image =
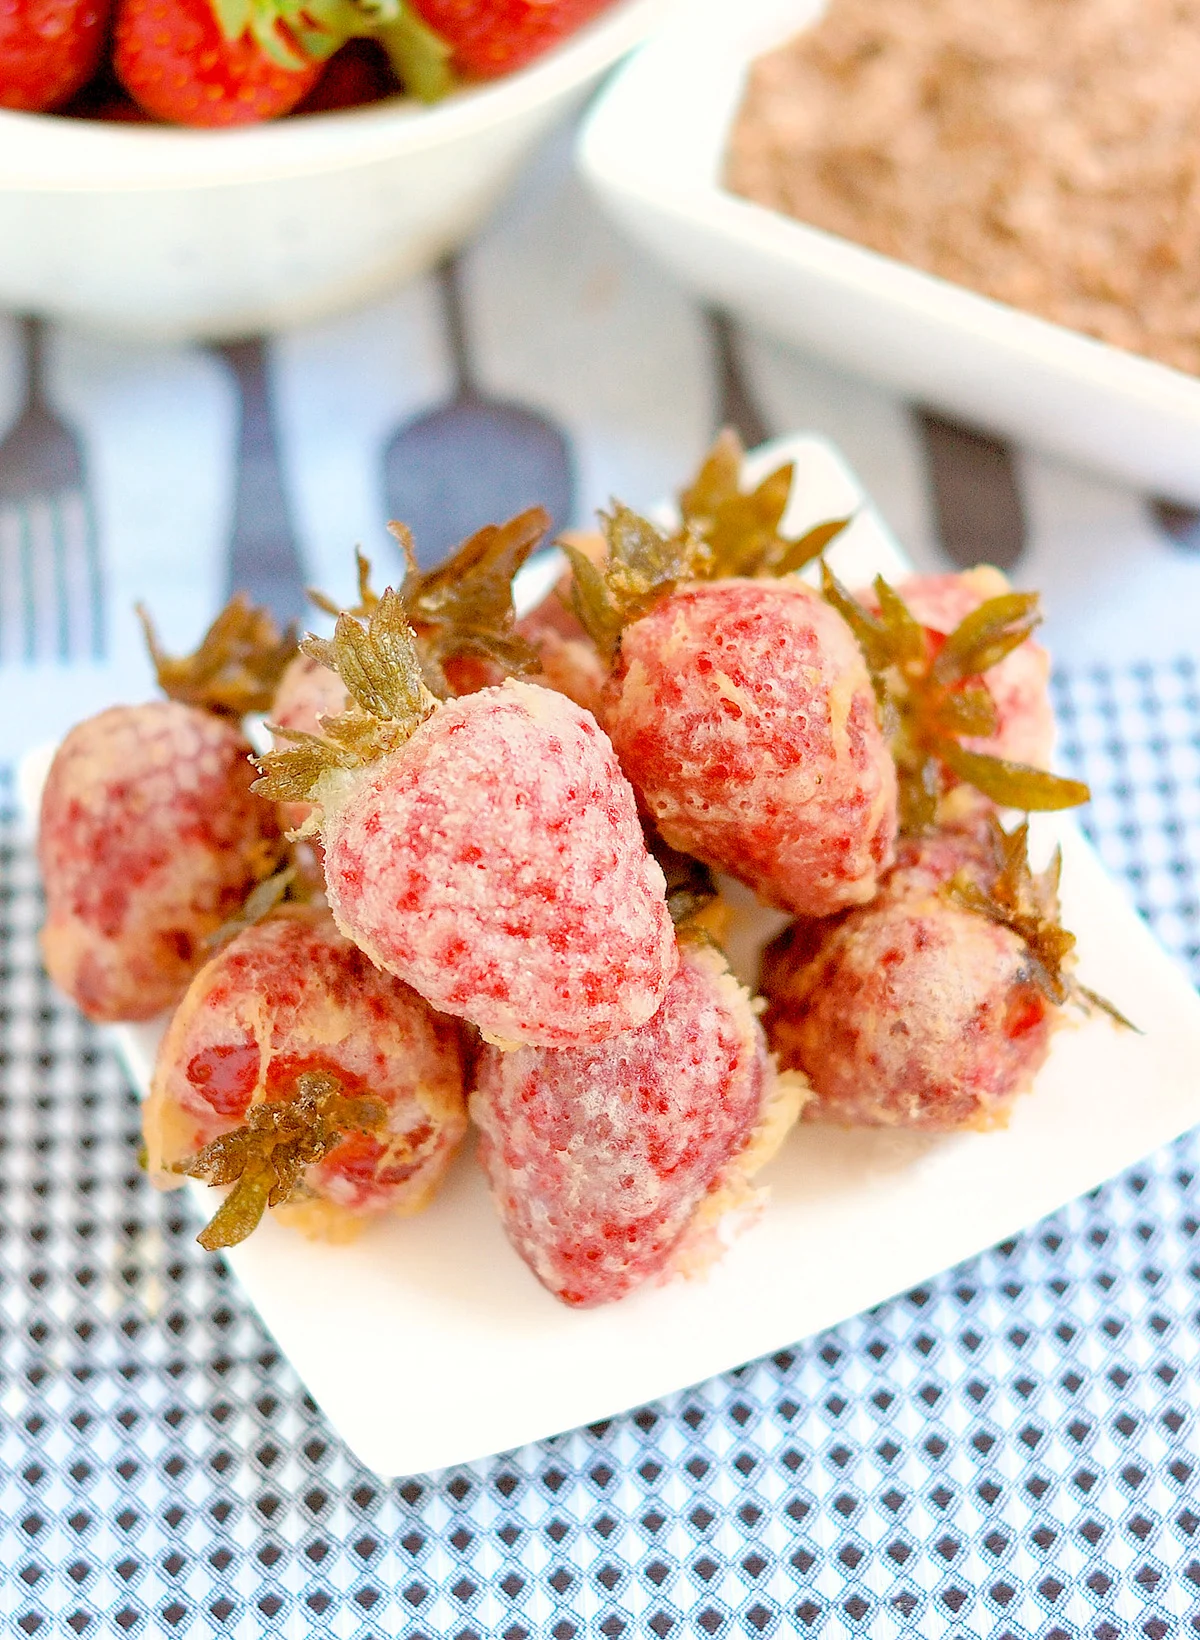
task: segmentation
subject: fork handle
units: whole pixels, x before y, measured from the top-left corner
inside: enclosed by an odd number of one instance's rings
[[[291,523],[283,483],[269,389],[265,342],[262,336],[220,345],[218,350],[235,377],[241,395],[234,512],[228,559],[228,592],[245,591],[256,603],[266,605],[281,624],[303,620],[307,607],[304,572]]]

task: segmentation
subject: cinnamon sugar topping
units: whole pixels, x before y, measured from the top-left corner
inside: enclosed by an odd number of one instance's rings
[[[1200,369],[1200,0],[855,0],[835,0],[820,24],[755,62],[732,135],[725,179],[734,192],[1027,311],[1186,371]]]

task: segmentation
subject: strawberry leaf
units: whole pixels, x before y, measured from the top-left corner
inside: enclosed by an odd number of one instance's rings
[[[847,622],[862,649],[875,690],[881,723],[897,768],[902,830],[923,830],[936,822],[940,797],[953,780],[967,783],[998,806],[1040,811],[1072,807],[1090,800],[1086,784],[963,747],[960,736],[989,738],[999,731],[996,701],[985,686],[967,681],[987,672],[1028,637],[1039,619],[1036,595],[1012,593],[988,600],[964,619],[938,648],[896,591],[880,576],[873,585],[880,611],[878,616],[861,605],[822,561],[822,594]]]
[[[252,606],[242,593],[235,595],[208,628],[198,648],[192,654],[174,658],[162,650],[149,614],[140,603],[136,607],[159,685],[168,698],[234,718],[270,708],[283,672],[297,651],[297,632],[292,626],[281,636],[268,610]]]
[[[987,600],[964,618],[947,638],[932,667],[931,676],[936,683],[949,686],[984,673],[1027,640],[1041,622],[1038,595],[1010,592]]]
[[[1090,800],[1090,790],[1085,784],[1019,763],[968,750],[948,739],[938,741],[937,750],[943,763],[961,780],[974,787],[999,806],[1029,811],[1051,811],[1075,807]]]
[[[386,1119],[386,1106],[374,1097],[345,1097],[335,1076],[325,1072],[302,1073],[290,1098],[260,1102],[251,1106],[242,1125],[217,1137],[192,1157],[174,1165],[172,1171],[216,1185],[234,1184],[234,1189],[196,1240],[209,1251],[241,1243],[255,1230],[267,1207],[282,1205],[294,1196],[307,1169],[325,1158],[349,1132],[377,1132]]]
[[[988,818],[988,838],[993,864],[981,883],[962,870],[943,889],[944,896],[962,909],[984,917],[1016,934],[1025,945],[1034,981],[1053,1005],[1061,1006],[1071,999],[1089,1009],[1100,1009],[1123,1028],[1138,1029],[1109,1002],[1075,980],[1072,974],[1076,937],[1061,925],[1059,899],[1062,856],[1059,848],[1044,871],[1034,874],[1028,860],[1029,823],[1025,821],[1007,833],[994,815]]]

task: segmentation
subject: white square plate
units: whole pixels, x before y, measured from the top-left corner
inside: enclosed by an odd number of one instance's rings
[[[774,1191],[768,1211],[705,1279],[640,1292],[614,1306],[580,1313],[563,1307],[536,1283],[501,1233],[473,1156],[463,1155],[431,1209],[415,1219],[381,1222],[348,1248],[311,1244],[269,1222],[227,1257],[246,1294],[338,1432],[366,1465],[386,1476],[438,1469],[601,1419],[773,1350],[855,1313],[1002,1239],[1200,1121],[1200,1001],[1068,822],[1052,828],[1064,843],[1063,916],[1080,938],[1082,977],[1140,1024],[1143,1036],[1117,1030],[1102,1016],[1060,1030],[1039,1080],[1004,1132],[937,1137],[799,1127],[764,1176]],[[780,440],[754,456],[755,468],[795,458],[799,475],[786,525],[792,530],[861,508],[832,555],[839,573],[856,586],[875,573],[904,574],[904,561],[837,454],[820,438]],[[111,1032],[139,1090],[146,1090],[161,1025]],[[736,967],[753,967],[756,944],[780,926],[780,914],[764,912],[730,947]],[[31,759],[22,775],[27,807],[33,808],[40,779]],[[203,1185],[189,1185],[207,1216],[213,1200]]]
[[[579,150],[582,172],[618,221],[692,288],[764,330],[832,362],[985,427],[1112,472],[1163,495],[1200,504],[1200,380],[1027,314],[734,195],[719,186],[724,149],[752,58],[805,28],[823,9],[819,0],[690,0],[611,82],[586,123]]]

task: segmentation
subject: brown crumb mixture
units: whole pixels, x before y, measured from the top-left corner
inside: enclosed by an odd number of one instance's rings
[[[753,200],[1028,311],[1189,372],[1200,373],[1200,0],[834,0],[820,24],[755,62],[730,142],[725,183]]]

